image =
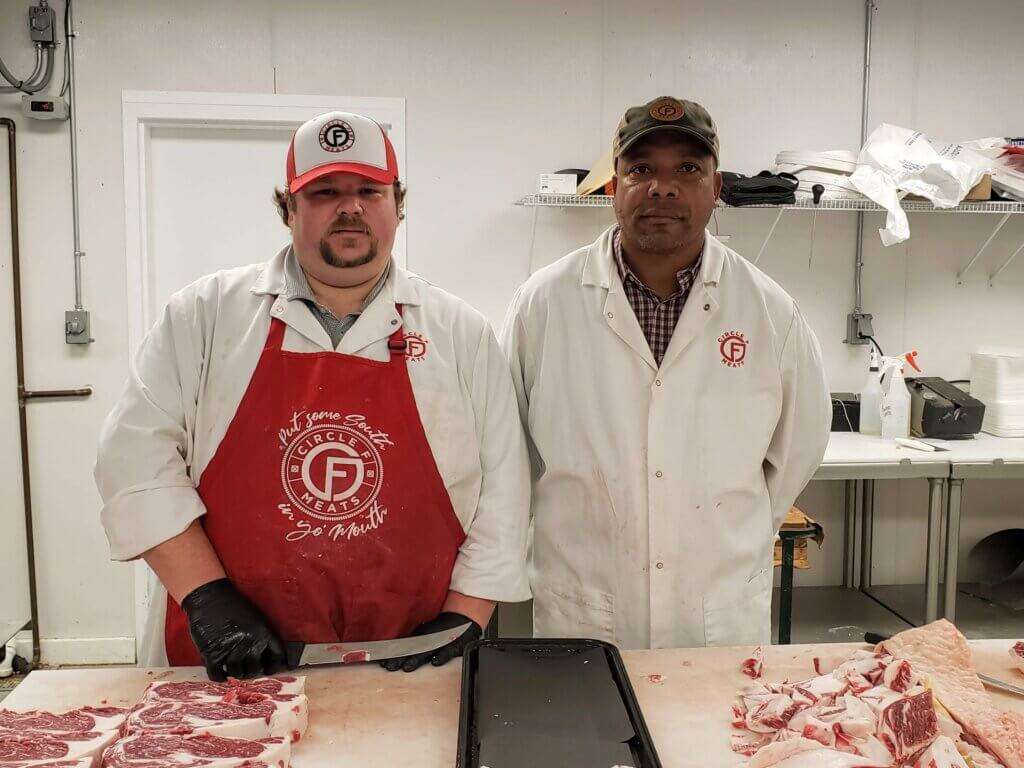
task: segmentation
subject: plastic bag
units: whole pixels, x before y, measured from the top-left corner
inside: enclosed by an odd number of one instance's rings
[[[886,247],[909,239],[909,225],[906,214],[900,206],[900,200],[906,193],[922,196],[938,207],[944,208],[957,206],[992,167],[991,159],[963,145],[932,143],[924,134],[889,124],[882,124],[869,136],[858,157],[858,166],[851,177],[851,182],[860,192],[888,210],[885,229],[878,230],[883,243]]]

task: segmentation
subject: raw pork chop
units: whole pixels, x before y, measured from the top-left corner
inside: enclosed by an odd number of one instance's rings
[[[15,765],[33,766],[60,761],[70,761],[87,760],[86,765],[91,765],[117,737],[117,732],[78,731],[61,733],[29,730],[6,730],[0,730],[0,766]]]
[[[1008,768],[1024,768],[1024,717],[1000,711],[994,704],[977,676],[971,660],[971,653],[966,641],[953,624],[943,619],[926,626],[901,632],[879,646],[896,657],[909,661],[917,673],[927,676],[938,700],[967,734]]]
[[[270,738],[256,741],[226,738],[206,734],[200,735],[179,735],[143,733],[127,737],[110,747],[103,755],[102,768],[186,768],[197,766],[208,768],[287,768],[290,757],[290,744],[286,739]]]
[[[0,763],[1,768],[92,768],[96,764],[92,758],[81,758],[83,759],[39,762],[10,762]]]
[[[203,733],[234,738],[257,739],[269,737],[281,737],[294,742],[302,738],[308,723],[308,701],[303,692],[304,678],[282,677],[223,683],[200,681],[151,684],[140,703],[130,712],[125,727],[126,733],[150,732],[159,733]]]

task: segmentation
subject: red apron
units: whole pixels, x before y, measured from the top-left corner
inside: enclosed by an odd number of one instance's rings
[[[208,513],[200,520],[232,583],[259,608],[282,639],[316,643],[389,639],[409,635],[417,625],[436,617],[445,602],[457,553],[465,537],[425,436],[407,370],[406,347],[401,326],[389,339],[390,361],[382,362],[334,352],[300,353],[281,350],[285,324],[274,317],[261,358],[229,428],[197,487]],[[201,661],[180,606],[168,596],[165,641],[171,665],[200,665]]]

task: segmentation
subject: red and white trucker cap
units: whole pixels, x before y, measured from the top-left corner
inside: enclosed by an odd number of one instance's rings
[[[294,134],[288,151],[286,172],[289,191],[294,193],[310,182],[328,174],[341,171],[359,174],[379,183],[392,184],[398,177],[398,166],[393,146],[386,133],[378,123],[362,115],[343,112],[330,112],[313,118],[299,127]]]

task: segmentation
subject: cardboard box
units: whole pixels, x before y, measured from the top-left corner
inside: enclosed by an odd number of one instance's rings
[[[990,174],[985,174],[981,180],[968,194],[965,199],[967,201],[986,201],[990,200],[992,191],[992,182]]]

